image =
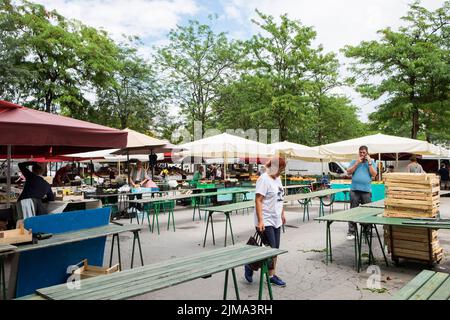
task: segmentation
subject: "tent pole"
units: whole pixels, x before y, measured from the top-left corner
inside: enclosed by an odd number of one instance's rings
[[[382,154],[378,153],[378,158],[379,162],[378,164],[379,168],[378,181],[381,181],[382,169],[381,159],[381,155]]]
[[[151,165],[152,177],[152,182],[154,179],[154,170],[155,164],[154,166],[153,162],[149,165]],[[153,150],[152,148],[150,154],[153,155]]]
[[[320,159],[321,164],[321,168],[322,176],[324,176],[324,169],[323,164],[324,166],[323,161],[323,159]]]
[[[94,167],[92,159],[90,161],[91,170],[90,171],[90,183],[92,187],[93,184],[93,175]]]
[[[7,200],[6,207],[9,208],[10,208],[10,203],[11,185],[11,171],[10,173],[11,167],[11,145],[7,145],[7,186],[6,190],[7,194]]]
[[[285,168],[284,177],[284,183],[285,181],[284,185],[287,186],[287,171]],[[286,193],[287,195],[287,192]]]
[[[399,158],[399,154],[397,152],[396,154],[396,166],[395,170],[398,171],[398,163],[399,159],[397,158]]]
[[[130,171],[129,156],[129,152],[127,149],[127,172],[128,180],[128,184],[129,186],[131,181],[130,176]]]
[[[224,161],[224,179],[226,182],[227,168],[227,158],[225,154]]]

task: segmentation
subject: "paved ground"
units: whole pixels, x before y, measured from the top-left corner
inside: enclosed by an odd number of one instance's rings
[[[318,201],[315,201],[310,211],[311,221],[301,222],[300,206],[296,205],[286,205],[287,225],[281,239],[281,248],[289,252],[279,257],[277,274],[288,283],[285,288],[273,287],[274,299],[346,299],[350,300],[389,299],[400,288],[427,266],[419,263],[403,262],[399,267],[391,266],[387,267],[382,260],[382,255],[379,246],[375,245],[375,257],[379,262],[381,285],[382,290],[375,292],[367,289],[367,281],[371,274],[366,272],[368,265],[364,265],[361,273],[357,273],[354,267],[354,249],[353,242],[346,239],[347,224],[337,222],[332,225],[333,263],[326,265],[324,260],[325,256],[325,223],[319,223],[311,219],[318,216]],[[160,220],[161,234],[151,233],[147,227],[140,233],[145,263],[149,264],[208,250],[223,246],[225,222],[224,216],[216,215],[215,222],[216,246],[213,246],[211,236],[207,240],[205,249],[202,245],[206,223],[197,219],[192,222],[192,210],[177,205],[175,212],[176,232],[167,230],[167,215],[161,215]],[[222,298],[224,279],[224,272],[207,279],[200,279],[134,298],[139,300],[144,299],[167,299],[184,300],[197,299],[202,300]],[[236,243],[245,243],[253,233],[253,212],[232,215],[232,224]],[[241,299],[257,299],[259,274],[255,274],[253,284],[247,284],[243,277],[243,268],[239,268],[237,272]],[[132,236],[121,235],[122,259],[124,270],[130,267]],[[439,230],[439,239],[447,258],[450,252],[450,230]],[[450,197],[441,197],[441,218],[450,218]],[[444,261],[434,267],[436,271],[450,272],[450,261],[444,257]],[[105,261],[109,261],[109,247],[112,241],[108,240],[105,252]],[[230,280],[229,299],[235,298]],[[336,204],[334,210],[343,210],[343,204]],[[368,252],[366,245],[362,252]],[[119,222],[129,223],[128,219]],[[264,298],[268,298],[267,289]],[[378,229],[382,232],[382,226]]]

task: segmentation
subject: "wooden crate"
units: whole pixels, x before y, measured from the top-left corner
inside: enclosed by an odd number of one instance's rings
[[[109,268],[105,267],[92,266],[88,265],[88,262],[86,258],[82,261],[84,265],[74,271],[73,274],[79,274],[81,280],[107,274],[109,274],[120,271],[119,270],[119,264],[113,265],[113,266]]]
[[[0,244],[15,244],[31,242],[33,241],[32,233],[31,229],[29,230],[24,229],[24,228],[23,224],[19,224],[19,228],[11,230],[3,231],[0,232]]]
[[[429,218],[436,217],[439,213],[439,177],[433,174],[395,173],[389,173],[385,175],[385,209],[384,216],[391,217],[425,217]]]
[[[438,235],[437,230],[434,230],[426,228],[402,227],[396,227],[392,226],[390,227],[385,227],[384,230],[385,243],[388,247],[388,253],[390,253],[394,261],[398,260],[398,258],[404,258],[423,261],[430,263],[440,262],[443,257],[443,249],[439,244]]]

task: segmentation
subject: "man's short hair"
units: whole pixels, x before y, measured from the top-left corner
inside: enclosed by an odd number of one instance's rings
[[[414,155],[413,154],[410,158],[410,161],[417,161],[417,157]]]
[[[366,150],[368,153],[368,147],[364,145],[359,147],[359,151],[364,150]]]
[[[44,171],[44,168],[38,163],[36,163],[32,165],[32,172],[37,175],[42,175]]]

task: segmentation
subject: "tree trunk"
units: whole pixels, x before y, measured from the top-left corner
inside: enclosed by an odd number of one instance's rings
[[[319,102],[318,109],[318,132],[317,141],[317,145],[321,145],[322,143],[323,134],[322,129],[322,125],[321,110],[321,106]]]
[[[415,106],[414,105],[412,112],[412,123],[411,138],[413,139],[417,139],[417,137],[419,129],[419,111],[417,107]]]

